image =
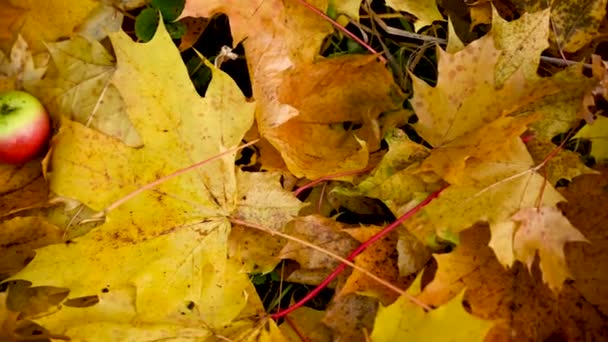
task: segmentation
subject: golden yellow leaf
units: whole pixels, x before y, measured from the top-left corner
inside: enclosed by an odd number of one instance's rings
[[[420,171],[433,171],[451,184],[461,184],[469,182],[471,177],[464,172],[468,160],[482,160],[486,162],[499,162],[505,160],[508,150],[519,137],[527,129],[527,125],[539,117],[539,115],[522,115],[513,117],[501,117],[475,130],[433,149],[430,154],[422,163],[420,167]]]
[[[471,27],[474,27],[480,24],[491,24],[493,16],[493,7],[491,2],[483,2],[479,1],[473,5],[468,6],[471,18]]]
[[[69,288],[70,299],[124,291],[128,293],[129,302],[137,311],[114,311],[102,301],[90,308],[113,316],[115,324],[131,324],[137,330],[137,322],[149,321],[153,324],[176,324],[183,320],[197,321],[196,326],[211,329],[228,325],[248,306],[250,283],[234,260],[227,260],[227,241],[230,225],[227,217],[237,208],[237,187],[233,153],[226,155],[204,167],[163,183],[153,190],[144,192],[107,212],[105,223],[82,237],[40,249],[32,262],[14,278],[30,280],[34,286],[47,285]],[[211,66],[213,77],[205,98],[200,98],[190,81],[177,49],[161,23],[153,40],[145,44],[134,43],[124,32],[111,34],[111,39],[119,64],[112,81],[125,101],[128,114],[144,143],[141,149],[131,148],[114,139],[66,119],[54,141],[49,173],[51,187],[56,194],[77,199],[95,210],[102,210],[133,191],[165,175],[216,155],[238,144],[252,123],[254,104],[248,103],[234,82],[226,75]],[[46,319],[52,319],[57,330],[68,331],[77,313],[60,310]],[[262,308],[258,302],[254,311]],[[125,329],[125,339],[131,333]],[[97,324],[102,322],[80,322]]]
[[[547,96],[534,103],[527,107],[528,110],[541,113],[543,117],[538,121],[530,125],[534,132],[535,136],[546,140],[550,140],[556,135],[564,132],[572,128],[581,117],[580,112],[587,110],[585,102],[585,97],[590,95],[598,85],[600,85],[601,79],[600,75],[595,74],[591,77],[584,76],[582,64],[577,64],[568,67],[552,76],[551,79],[554,85],[562,90],[558,93]]]
[[[567,0],[555,2],[529,1],[514,1],[513,4],[522,12],[533,13],[550,7],[551,11],[551,40],[553,47],[568,52],[574,52],[580,49],[593,40],[597,36],[599,27],[605,15],[606,0]]]
[[[361,169],[367,165],[369,152],[379,149],[381,137],[377,118],[382,112],[400,108],[403,99],[388,70],[373,57],[355,55],[320,60],[314,63],[300,64],[284,73],[279,92],[279,100],[283,103],[291,106],[299,111],[299,115],[277,127],[261,130],[262,134],[279,150],[289,170],[297,177],[318,178],[325,175],[350,170]]]
[[[78,0],[51,0],[42,2],[35,0],[8,0],[12,6],[23,10],[23,25],[21,28],[21,33],[30,44],[34,52],[44,49],[44,42],[53,42],[62,37],[69,37],[77,26],[83,23],[91,11],[97,7],[98,3],[92,0],[86,0],[82,1]]]
[[[380,306],[371,336],[372,341],[422,341],[483,341],[485,336],[494,323],[477,318],[466,312],[462,305],[464,291],[462,291],[446,304],[427,313],[420,307],[411,303],[406,296],[402,296],[394,303],[386,307]]]
[[[417,132],[434,147],[439,147],[484,125],[497,119],[505,114],[516,114],[518,110],[538,99],[558,91],[556,87],[551,87],[546,84],[531,84],[524,79],[523,74],[519,72],[510,77],[501,88],[497,88],[495,81],[494,70],[502,51],[496,49],[492,32],[470,44],[462,50],[452,54],[439,50],[439,73],[437,85],[433,88],[423,80],[413,77],[414,95],[410,101],[419,119],[415,127]]]
[[[260,134],[279,150],[290,171],[299,177],[316,178],[327,174],[364,167],[367,163],[369,150],[373,150],[381,139],[379,131],[373,121],[382,110],[400,107],[401,100],[398,94],[392,103],[391,92],[398,90],[389,83],[392,78],[382,65],[366,57],[354,56],[325,60],[313,63],[323,39],[333,30],[330,24],[298,2],[260,1],[244,6],[238,1],[193,1],[187,1],[182,16],[207,16],[221,11],[230,17],[234,39],[238,42],[247,37],[243,42],[247,56],[253,91],[258,106],[256,117]],[[351,13],[354,1],[340,1],[335,3],[337,12]],[[362,130],[353,132],[342,128],[344,121],[356,125],[363,124]],[[328,0],[311,1],[312,6],[323,9],[328,7]],[[371,146],[367,146],[360,139],[366,140]],[[334,69],[341,66],[339,74]]]
[[[425,0],[421,1],[409,0],[387,0],[386,5],[398,11],[407,12],[417,17],[418,20],[413,23],[417,32],[422,27],[432,24],[435,21],[442,21],[443,17],[439,11],[435,0]]]
[[[591,155],[598,161],[608,160],[608,118],[599,115],[596,120],[592,124],[588,124],[579,131],[573,138],[585,138],[591,140]]]
[[[0,49],[8,48],[8,45],[13,43],[12,41],[15,37],[15,31],[16,33],[21,25],[22,25],[25,12],[23,8],[16,7],[12,5],[10,0],[0,0]]]
[[[555,34],[553,38],[558,48],[568,52],[575,52],[591,42],[598,34],[600,25],[605,18],[607,2],[606,0],[572,0],[568,1],[559,1],[551,6],[551,19],[555,28]]]

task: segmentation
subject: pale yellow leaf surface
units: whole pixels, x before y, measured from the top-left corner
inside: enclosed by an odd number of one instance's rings
[[[427,313],[420,307],[411,303],[407,297],[402,296],[394,303],[386,307],[380,306],[371,336],[371,340],[379,342],[400,341],[483,341],[487,333],[494,323],[473,316],[464,309],[462,302],[465,291],[461,291],[460,295],[456,296],[446,304]]]
[[[81,36],[74,36],[71,40],[46,44],[51,55],[54,67],[42,82],[30,82],[26,84],[26,90],[40,98],[54,120],[58,121],[62,117],[68,118],[121,140],[126,144],[133,147],[141,145],[141,141],[127,115],[125,104],[118,90],[111,80],[116,70],[115,60],[99,42],[90,40]]]
[[[448,19],[448,42],[446,48],[446,52],[451,53],[455,53],[465,48],[464,43],[461,41],[456,32],[453,21],[449,18]]]
[[[252,173],[248,172],[238,171],[237,175],[239,200],[238,201],[238,206],[232,217],[265,226],[271,230],[281,230],[285,224],[295,217],[303,205],[292,193],[281,187],[280,182],[281,173],[277,172]]]
[[[179,315],[179,309],[191,301],[198,310],[196,316],[210,327],[227,325],[247,306],[247,294],[243,291],[250,283],[232,267],[227,266],[227,241],[230,225],[226,217],[237,207],[237,190],[233,152],[203,167],[162,184],[152,191],[143,192],[107,213],[105,224],[83,236],[68,243],[49,246],[39,250],[33,261],[14,278],[30,280],[34,285],[48,285],[70,288],[70,299],[97,294],[104,289],[133,289],[137,319],[157,321],[172,315]],[[134,43],[124,32],[111,34],[111,39],[119,64],[112,81],[125,101],[128,115],[143,140],[143,147],[135,150],[114,139],[66,119],[54,140],[50,176],[51,187],[56,194],[77,199],[95,210],[100,210],[142,186],[170,173],[211,157],[238,144],[253,121],[253,104],[248,103],[234,82],[226,75],[211,67],[214,76],[205,98],[200,98],[190,81],[177,49],[161,23],[153,40],[145,44]],[[133,317],[121,316],[120,322],[133,322]],[[56,320],[64,315],[59,311]]]
[[[283,227],[296,216],[303,205],[294,195],[281,187],[279,181],[280,173],[276,172],[258,173],[239,172],[237,173],[238,195],[238,206],[232,217],[262,226],[270,230],[283,231]],[[244,268],[249,272],[257,272],[266,273],[271,271],[280,261],[279,254],[286,242],[283,238],[273,235],[269,232],[265,232],[245,227],[237,226],[232,229],[229,239],[230,254],[238,257],[244,264]]]
[[[521,69],[527,79],[532,79],[537,78],[537,70],[540,60],[540,56],[543,51],[549,47],[549,22],[550,12],[548,9],[530,14],[526,13],[520,18],[509,23],[500,16],[494,7],[492,10],[492,29],[494,33],[498,49],[503,51],[495,67],[495,81],[497,85],[503,85],[516,71]]]
[[[407,12],[416,16],[418,20],[414,22],[415,29],[418,30],[423,27],[431,24],[435,21],[440,21],[444,20],[437,7],[436,0],[424,0],[420,1],[410,0],[387,0],[386,5],[398,11]]]
[[[91,11],[97,7],[98,3],[92,0],[51,0],[47,1],[27,0],[8,0],[12,6],[23,10],[23,24],[20,28],[25,40],[29,42],[34,52],[40,51],[44,49],[44,42],[53,42],[62,37],[69,37],[77,26],[83,23]]]
[[[591,155],[598,161],[608,160],[608,118],[599,115],[596,120],[592,124],[588,124],[579,131],[573,138],[583,138],[591,140]]]
[[[0,76],[11,78],[15,82],[15,86],[19,88],[23,87],[24,82],[34,82],[39,81],[47,70],[48,62],[48,53],[44,52],[38,54],[34,56],[31,51],[28,44],[19,33],[12,47],[9,56],[5,56],[0,50]]]
[[[550,184],[555,185],[560,179],[564,179],[571,181],[573,178],[583,174],[598,173],[589,168],[582,162],[579,154],[565,149],[560,149],[547,163],[544,169],[541,173],[545,175]],[[550,155],[557,146],[549,141],[546,141],[540,138],[535,138],[528,142],[526,145],[536,164],[541,162]]]
[[[140,311],[133,299],[136,295],[136,289],[131,286],[121,288],[107,288],[103,291],[98,291],[97,295],[99,302],[92,306],[81,308],[63,306],[61,315],[47,315],[35,321],[55,333],[65,334],[75,340],[90,341],[105,341],[117,339],[125,341],[138,341],[154,339],[167,339],[174,338],[201,341],[211,338],[215,333],[231,337],[245,333],[254,328],[256,322],[244,316],[252,315],[252,311],[246,310],[228,326],[209,324],[212,320],[220,321],[212,316],[218,314],[223,305],[235,305],[213,296],[208,301],[222,301],[213,304],[210,312],[202,312],[210,307],[194,305],[194,301],[187,300],[179,305],[176,312],[167,317],[142,319]],[[232,300],[245,295],[251,301],[247,304],[254,307],[259,307],[258,299],[252,286],[248,284],[246,274],[239,272],[240,265],[235,261],[228,261],[226,271],[230,279],[214,279],[218,283],[214,287],[219,287],[234,281],[244,285],[231,294]],[[228,331],[219,330],[230,327]]]
[[[94,41],[100,41],[107,37],[110,32],[116,32],[120,30],[123,22],[124,16],[123,12],[117,7],[101,3],[96,8],[91,11],[82,24],[76,27],[74,33]]]
[[[540,258],[540,266],[543,276],[543,281],[547,283],[552,290],[561,290],[565,278],[572,278],[567,267],[564,252],[564,245],[568,242],[589,242],[568,220],[556,207],[541,207],[540,209],[532,208],[523,208],[514,215],[511,219],[520,223],[514,235],[514,246],[515,258],[521,261],[531,268],[537,253]]]

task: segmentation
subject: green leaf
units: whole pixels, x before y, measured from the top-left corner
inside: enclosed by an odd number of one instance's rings
[[[184,8],[185,0],[151,0],[151,6],[157,9],[161,12],[164,22],[166,23],[175,21],[180,15]],[[167,24],[167,30],[169,27]]]
[[[177,21],[179,22],[169,22],[165,23],[166,27],[167,30],[172,39],[178,39],[180,38],[186,33],[187,29],[186,25],[184,23]]]
[[[147,42],[151,40],[155,33],[159,23],[159,19],[158,14],[156,9],[152,8],[145,8],[137,17],[135,23],[135,31],[137,38],[143,42]]]

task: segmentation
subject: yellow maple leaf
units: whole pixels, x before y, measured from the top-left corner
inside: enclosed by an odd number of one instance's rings
[[[40,98],[54,120],[58,121],[63,117],[73,120],[121,140],[130,146],[141,146],[141,140],[128,118],[125,105],[115,85],[111,84],[111,79],[116,69],[114,59],[99,42],[90,40],[80,36],[76,36],[69,40],[55,43],[47,43],[47,49],[51,55],[54,67],[50,73],[40,82],[26,82],[26,90]]]
[[[492,32],[470,44],[462,50],[452,54],[439,50],[439,73],[436,87],[431,87],[423,80],[413,77],[414,95],[410,101],[419,119],[415,127],[418,133],[434,147],[438,147],[497,119],[505,114],[515,114],[517,110],[537,99],[557,91],[548,86],[543,89],[526,81],[521,73],[514,74],[500,88],[496,88],[494,69],[502,52],[496,49]]]
[[[119,63],[112,81],[125,101],[128,115],[143,140],[143,148],[133,149],[112,138],[68,120],[64,121],[53,143],[49,177],[51,189],[57,194],[76,199],[98,211],[110,206],[105,223],[87,234],[63,244],[52,245],[38,250],[35,259],[13,279],[28,279],[34,286],[45,285],[69,288],[69,299],[127,292],[132,309],[115,308],[116,302],[102,300],[91,308],[95,316],[112,314],[113,322],[105,333],[118,330],[116,324],[131,324],[136,330],[138,322],[150,322],[157,329],[164,324],[177,324],[185,320],[189,325],[211,329],[227,325],[241,313],[261,310],[261,303],[250,302],[249,298],[257,298],[251,291],[251,285],[236,260],[227,260],[227,241],[230,225],[227,217],[237,209],[238,188],[234,165],[235,153],[228,154],[202,168],[161,184],[155,190],[143,192],[118,206],[116,201],[160,177],[216,155],[238,144],[252,123],[254,104],[247,102],[235,83],[226,75],[211,66],[213,77],[205,98],[200,98],[189,79],[177,49],[161,23],[153,40],[145,44],[134,43],[124,32],[112,33],[111,40]],[[46,318],[55,322],[53,328],[62,333],[69,331],[77,314],[70,310],[61,310]]]
[[[540,258],[540,266],[543,276],[543,280],[554,290],[562,288],[563,281],[570,276],[567,267],[564,252],[565,243],[578,241],[589,242],[568,220],[556,207],[543,207],[539,209],[533,208],[524,208],[517,212],[512,219],[521,223],[514,236],[514,250],[516,259],[522,261],[531,269],[537,250]]]

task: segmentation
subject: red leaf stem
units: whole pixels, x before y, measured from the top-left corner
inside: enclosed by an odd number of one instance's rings
[[[363,243],[346,257],[345,259],[351,261],[358,255],[376,241],[382,238],[392,231],[406,220],[415,214],[428,204],[434,199],[438,197],[441,192],[446,189],[449,185],[446,185],[431,194],[417,205],[393,222],[384,228],[379,232]],[[341,273],[346,268],[346,264],[342,263],[336,267],[332,273],[328,276],[314,289],[303,298],[291,306],[271,315],[272,319],[277,320],[287,315],[303,305],[315,296]],[[425,307],[426,305],[419,303],[414,303],[416,304]]]

